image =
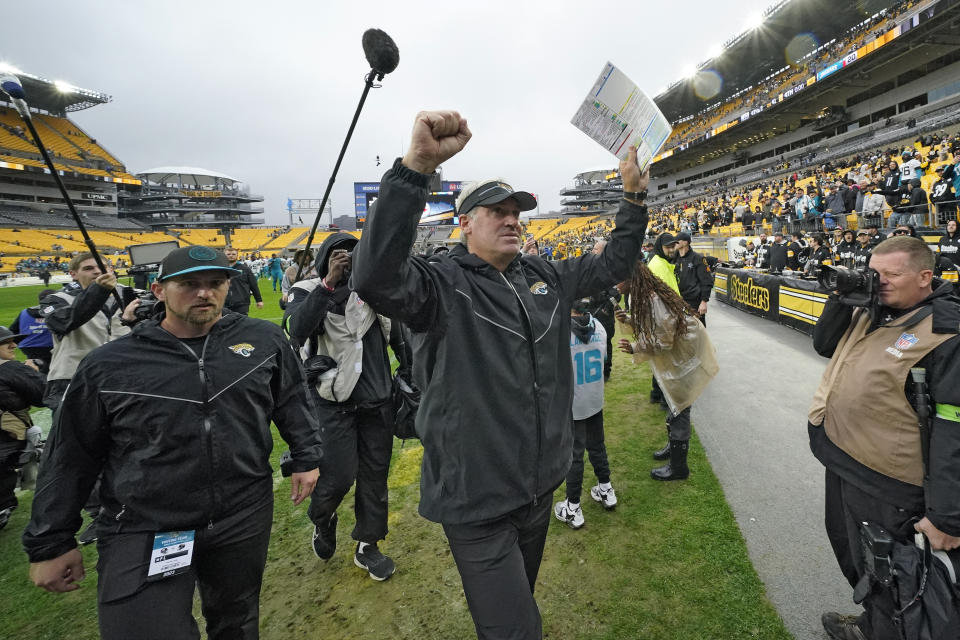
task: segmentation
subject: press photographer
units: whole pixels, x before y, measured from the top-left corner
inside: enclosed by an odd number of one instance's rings
[[[899,628],[907,632],[906,638],[937,637],[918,635],[894,617],[904,605],[896,600],[896,590],[885,586],[869,573],[861,543],[860,523],[868,522],[883,530],[899,543],[913,543],[914,532],[923,532],[934,550],[954,550],[960,544],[960,421],[960,301],[952,293],[952,287],[933,278],[934,255],[921,239],[904,236],[887,239],[875,248],[866,274],[845,270],[825,271],[820,282],[842,293],[829,299],[814,330],[814,348],[830,359],[812,403],[808,423],[811,450],[826,468],[825,522],[828,536],[841,569],[864,606],[864,614],[854,619],[834,613],[823,614],[822,622],[831,639],[901,639]],[[912,369],[924,368],[930,402],[910,402],[919,396],[910,380]],[[923,443],[929,439],[929,461],[925,463]],[[911,576],[905,571],[900,573],[901,588]]]

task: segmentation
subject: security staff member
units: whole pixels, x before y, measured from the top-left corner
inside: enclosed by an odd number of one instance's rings
[[[788,245],[783,242],[783,234],[779,231],[774,234],[773,242],[769,245],[770,273],[780,273],[786,268],[788,259]]]
[[[866,572],[859,544],[859,523],[866,521],[879,525],[900,541],[912,542],[915,530],[925,533],[933,549],[951,550],[960,547],[960,440],[960,336],[960,300],[952,294],[952,287],[933,279],[934,255],[921,239],[905,236],[888,239],[875,248],[869,265],[880,274],[880,312],[875,320],[865,308],[854,309],[835,300],[828,301],[814,330],[814,347],[820,355],[831,358],[812,403],[807,424],[812,452],[826,466],[825,526],[840,567],[852,587],[857,585]],[[864,596],[864,612],[856,621],[832,612],[822,616],[822,622],[830,638],[885,640],[901,637],[892,617],[897,607],[888,591],[875,586]],[[934,408],[926,479],[917,414],[911,403],[914,387],[909,383],[911,367],[924,367]]]
[[[320,451],[319,431],[299,360],[278,325],[235,314],[221,315],[231,270],[223,254],[204,246],[192,246],[174,250],[163,259],[152,291],[165,305],[165,315],[137,324],[132,335],[105,345],[84,358],[64,398],[44,454],[32,508],[32,518],[22,537],[30,562],[30,577],[37,586],[52,592],[74,591],[86,573],[74,535],[81,523],[79,509],[100,473],[102,509],[98,523],[98,606],[101,637],[107,640],[200,638],[191,610],[196,586],[210,639],[257,638],[259,595],[273,516],[273,485],[271,420],[291,447],[292,500],[297,505],[309,495],[316,482]],[[176,544],[174,556],[162,551]]]
[[[713,288],[713,279],[706,258],[690,248],[691,236],[685,232],[681,232],[676,236],[677,246],[675,261],[675,272],[680,295],[689,307],[695,311],[704,325],[708,302]]]

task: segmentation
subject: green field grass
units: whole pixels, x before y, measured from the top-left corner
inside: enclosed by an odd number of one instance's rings
[[[692,439],[690,453],[691,478],[685,482],[661,483],[649,479],[650,453],[661,446],[665,435],[663,411],[647,402],[650,376],[646,366],[635,367],[625,355],[617,353],[606,397],[605,423],[612,478],[620,503],[615,511],[606,512],[584,495],[585,526],[576,532],[553,519],[535,593],[544,619],[544,636],[552,640],[597,639],[790,639],[749,561],[744,541],[698,441]],[[261,636],[266,639],[300,639],[441,640],[473,637],[473,629],[456,569],[439,526],[418,516],[420,446],[396,442],[390,474],[390,534],[380,548],[397,561],[397,573],[386,583],[376,583],[352,564],[349,534],[354,522],[351,492],[340,509],[339,548],[329,563],[314,558],[309,545],[312,527],[306,515],[306,503],[294,508],[289,501],[287,481],[276,478],[276,509],[261,602]],[[61,639],[96,639],[96,549],[83,549],[88,572],[82,588],[70,594],[47,594],[27,582],[28,565],[18,538],[29,517],[31,493],[25,493],[9,525],[0,534],[0,638]],[[24,305],[33,304],[39,287],[0,289],[0,321],[9,322]],[[252,306],[251,314],[278,322],[281,314],[270,286],[261,280],[267,302],[261,311]],[[274,463],[286,445],[275,435]],[[584,485],[588,489],[595,480],[587,463]],[[563,499],[562,486],[554,499]]]

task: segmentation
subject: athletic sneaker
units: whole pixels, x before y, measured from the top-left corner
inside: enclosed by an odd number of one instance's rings
[[[565,500],[555,504],[554,512],[557,519],[565,523],[572,529],[580,529],[584,524],[584,517],[579,503],[574,505]]]
[[[0,510],[0,529],[3,529],[7,524],[9,520],[11,514],[14,509],[13,507],[11,507]]]
[[[612,486],[608,489],[604,490],[599,484],[591,488],[590,493],[592,499],[602,505],[605,509],[610,510],[614,509],[617,504],[617,498],[614,490]]]
[[[358,543],[354,558],[355,565],[360,568],[368,571],[370,577],[377,581],[383,581],[388,579],[395,571],[395,564],[392,559],[382,554],[375,543],[365,545],[361,552],[361,543]]]
[[[92,520],[87,526],[78,536],[77,539],[78,544],[83,545],[87,545],[97,541],[97,537],[96,520]]]
[[[859,627],[857,623],[859,616],[845,615],[834,612],[827,612],[822,615],[821,620],[824,629],[832,640],[866,640],[865,636]]]
[[[322,527],[315,524],[311,544],[314,554],[319,558],[325,560],[329,560],[334,554],[336,547],[336,530],[338,521],[338,517],[336,511],[331,517],[326,526]]]

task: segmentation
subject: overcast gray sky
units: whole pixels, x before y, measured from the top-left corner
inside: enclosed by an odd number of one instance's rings
[[[559,192],[581,170],[615,167],[616,159],[568,123],[605,63],[610,60],[652,96],[741,30],[773,0],[608,3],[553,1],[394,2],[216,1],[51,0],[3,4],[7,27],[0,42],[0,61],[39,76],[109,93],[114,101],[70,116],[136,172],[160,165],[197,165],[247,181],[253,193],[262,194],[268,223],[285,223],[286,198],[321,198],[369,70],[360,45],[363,30],[377,26],[391,35],[400,49],[400,65],[369,97],[332,192],[334,215],[353,214],[353,181],[376,181],[406,145],[415,113],[420,109],[455,108],[466,117],[475,136],[463,152],[444,166],[445,180],[468,180],[497,175],[540,196],[542,212],[559,208]]]

